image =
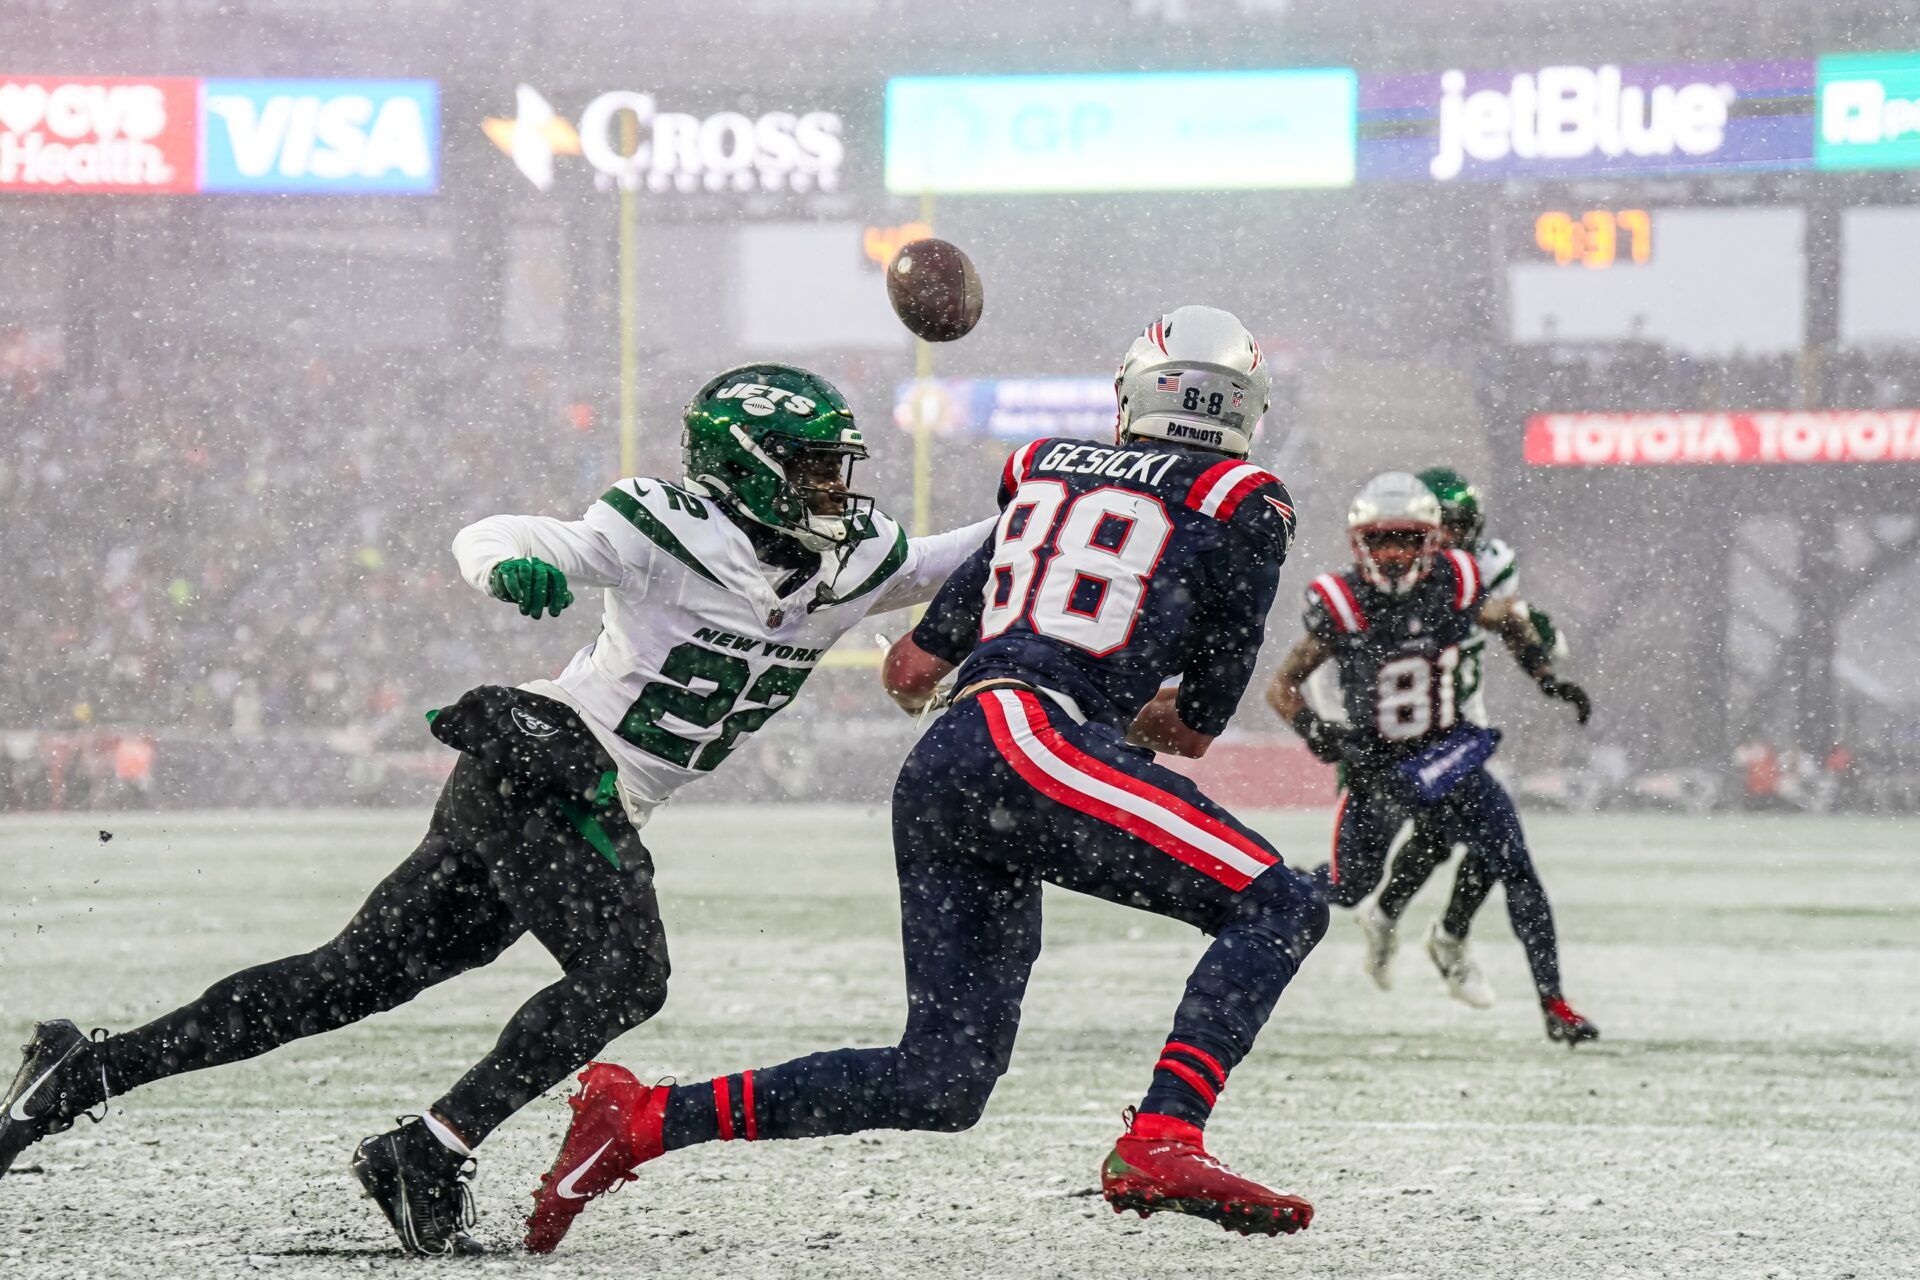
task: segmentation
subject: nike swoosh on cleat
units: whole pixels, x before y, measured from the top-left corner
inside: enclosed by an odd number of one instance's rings
[[[610,1138],[587,1159],[557,1184],[555,1188],[556,1193],[560,1198],[569,1200],[586,1198],[584,1194],[574,1190],[580,1177],[587,1172],[602,1154],[611,1146],[614,1139]]]
[[[8,1113],[15,1121],[25,1123],[35,1119],[24,1110],[27,1101],[64,1063],[74,1050],[71,1046],[68,1051],[64,1054],[23,1092],[14,1102]]]

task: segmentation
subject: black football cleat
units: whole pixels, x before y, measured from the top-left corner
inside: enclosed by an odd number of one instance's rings
[[[1561,997],[1542,1003],[1547,1036],[1552,1041],[1566,1043],[1570,1049],[1581,1043],[1600,1039],[1600,1033],[1597,1026],[1577,1012]]]
[[[23,1051],[23,1062],[0,1106],[0,1176],[4,1175],[20,1152],[40,1138],[69,1129],[78,1117],[105,1103],[108,1095],[103,1068],[92,1040],[70,1020],[60,1019],[37,1024]]]
[[[351,1160],[351,1169],[369,1197],[380,1206],[407,1252],[419,1256],[477,1255],[488,1251],[468,1231],[476,1219],[470,1183],[476,1162],[446,1147],[428,1130],[420,1117],[403,1118],[399,1129],[363,1140]]]

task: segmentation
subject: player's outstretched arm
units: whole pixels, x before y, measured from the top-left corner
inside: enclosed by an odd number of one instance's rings
[[[989,517],[973,524],[942,533],[907,540],[907,555],[899,570],[879,592],[871,612],[882,612],[925,603],[934,597],[948,578],[968,561],[992,535],[997,517]]]
[[[1584,689],[1573,681],[1560,678],[1553,674],[1551,644],[1536,627],[1531,609],[1517,597],[1489,600],[1479,613],[1482,625],[1498,633],[1518,662],[1545,696],[1568,702],[1574,707],[1578,724],[1584,725],[1590,721],[1593,702]]]
[[[1312,710],[1305,695],[1305,682],[1333,653],[1331,643],[1318,636],[1307,633],[1288,651],[1266,693],[1267,701],[1277,715],[1299,734],[1316,757],[1331,764],[1342,759],[1345,736],[1340,726],[1323,719]]]
[[[514,603],[528,617],[556,616],[573,602],[571,583],[601,587],[620,586],[626,569],[608,537],[584,521],[568,522],[546,517],[502,515],[489,517],[464,528],[455,537],[452,548],[463,577],[478,590],[494,598]]]

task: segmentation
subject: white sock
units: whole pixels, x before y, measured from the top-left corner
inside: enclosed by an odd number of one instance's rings
[[[451,1128],[435,1117],[431,1111],[422,1111],[422,1120],[431,1133],[447,1148],[463,1156],[471,1157],[474,1153]]]

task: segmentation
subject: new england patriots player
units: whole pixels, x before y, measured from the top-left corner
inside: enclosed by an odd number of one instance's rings
[[[1382,990],[1391,987],[1391,963],[1398,946],[1397,924],[1408,904],[1437,868],[1451,857],[1454,848],[1425,810],[1417,812],[1392,860],[1386,882],[1373,901],[1359,908],[1358,916],[1366,941],[1366,969]],[[1440,504],[1442,545],[1471,554],[1490,599],[1518,596],[1518,555],[1507,541],[1488,535],[1480,491],[1454,468],[1432,467],[1416,473]],[[1455,936],[1436,921],[1426,937],[1425,948],[1452,996],[1478,1009],[1491,1006],[1493,994],[1472,954],[1465,933]],[[1457,706],[1464,721],[1489,727],[1484,678],[1485,629],[1477,626],[1461,647],[1461,660],[1455,676]],[[1476,883],[1481,868],[1469,861],[1456,878],[1455,890],[1461,909],[1452,913],[1457,922],[1471,922],[1471,904],[1485,900]],[[1546,613],[1529,603],[1523,605],[1542,643],[1556,661],[1566,658],[1569,646]]]
[[[797,695],[826,648],[870,613],[925,602],[986,536],[990,521],[934,538],[912,539],[849,484],[865,446],[846,401],[826,379],[792,366],[759,363],[722,372],[699,390],[684,412],[684,481],[632,478],[616,482],[578,521],[497,515],[461,530],[452,548],[468,583],[531,618],[560,615],[579,586],[604,590],[601,630],[555,680],[477,688],[431,717],[433,736],[461,751],[422,841],[329,943],[225,978],[192,1003],[137,1029],[93,1041],[64,1019],[38,1025],[0,1113],[0,1173],[29,1145],[108,1099],[168,1076],[246,1059],[402,1004],[430,986],[496,959],[517,938],[531,932],[561,965],[562,976],[519,1008],[488,1055],[420,1115],[359,1145],[351,1167],[413,1254],[480,1252],[470,1233],[472,1150],[502,1121],[664,1005],[669,963],[642,824],[675,789],[710,772]]]
[[[1477,625],[1499,634],[1545,695],[1571,702],[1582,725],[1591,715],[1591,701],[1579,686],[1553,675],[1550,653],[1523,603],[1511,597],[1490,599],[1475,557],[1458,549],[1441,550],[1440,504],[1428,487],[1412,474],[1388,471],[1368,482],[1351,506],[1348,521],[1355,566],[1343,573],[1319,575],[1309,588],[1305,635],[1286,656],[1268,692],[1269,702],[1323,760],[1342,764],[1345,778],[1331,862],[1315,871],[1331,903],[1352,908],[1378,885],[1394,837],[1409,818],[1425,824],[1431,840],[1468,847],[1456,893],[1439,928],[1463,947],[1468,923],[1496,882],[1505,885],[1508,916],[1526,952],[1550,1038],[1572,1044],[1598,1037],[1597,1028],[1570,1007],[1562,995],[1554,920],[1510,797],[1483,767],[1500,740],[1497,731],[1461,719],[1456,674]],[[1308,704],[1303,687],[1314,671],[1330,660],[1338,666],[1346,713],[1345,724],[1321,717]]]
[[[1145,1096],[1103,1167],[1103,1190],[1113,1208],[1191,1213],[1244,1233],[1292,1232],[1310,1223],[1310,1205],[1233,1175],[1204,1150],[1202,1131],[1217,1097],[1327,923],[1327,910],[1310,878],[1285,867],[1270,844],[1153,757],[1155,750],[1199,757],[1230,719],[1249,680],[1295,519],[1281,482],[1244,459],[1269,393],[1269,374],[1249,333],[1227,312],[1189,305],[1161,317],[1130,348],[1117,380],[1119,407],[1115,447],[1044,438],[1008,459],[994,534],[942,590],[918,628],[891,649],[884,674],[890,694],[917,710],[954,667],[957,693],[903,765],[892,806],[909,998],[908,1023],[897,1045],[842,1049],[695,1084],[649,1087],[611,1063],[588,1068],[562,1151],[538,1192],[526,1243],[537,1253],[554,1248],[584,1204],[669,1150],[716,1140],[818,1137],[881,1128],[957,1131],[976,1123],[1011,1055],[1026,979],[1041,944],[1041,885],[1050,883],[1185,921],[1214,938],[1189,981]]]

